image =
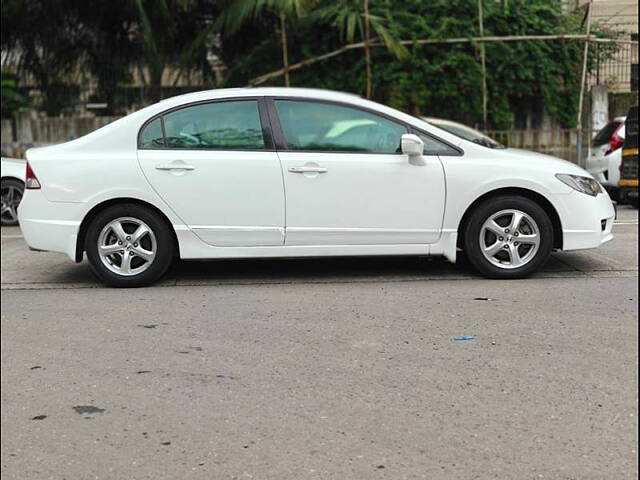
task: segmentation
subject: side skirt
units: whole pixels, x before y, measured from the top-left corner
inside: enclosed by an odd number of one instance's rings
[[[441,236],[439,241],[433,244],[371,245],[331,245],[277,246],[242,247],[218,247],[209,245],[205,243],[186,227],[175,227],[180,247],[180,259],[264,258],[343,256],[408,255],[444,255],[450,262],[455,262],[457,249],[456,250],[457,232],[444,232]]]

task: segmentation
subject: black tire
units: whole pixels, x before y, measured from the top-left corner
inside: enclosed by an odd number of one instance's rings
[[[465,253],[472,266],[485,277],[497,279],[510,279],[523,278],[532,274],[544,265],[548,259],[554,245],[554,232],[552,223],[548,215],[542,207],[534,201],[528,198],[519,196],[500,196],[487,199],[475,208],[465,228],[463,243]],[[539,240],[537,252],[532,251],[529,260],[522,267],[508,268],[495,265],[486,258],[482,251],[480,235],[484,223],[496,213],[510,209],[522,212],[530,216],[537,225],[539,232]],[[505,233],[504,239],[505,243],[519,240]],[[530,247],[521,245],[519,249],[525,249],[525,255]]]
[[[638,209],[638,197],[634,197],[632,198],[628,198],[628,201],[631,206],[636,209]]]
[[[91,222],[87,230],[84,244],[89,262],[94,272],[100,280],[108,285],[116,287],[140,287],[149,285],[161,278],[166,272],[173,260],[175,247],[174,237],[167,222],[154,210],[137,204],[118,204],[107,208],[98,214]],[[98,252],[98,244],[101,233],[110,222],[123,217],[133,219],[144,222],[155,236],[155,256],[146,269],[140,273],[128,276],[122,275],[110,270],[103,262]]]
[[[14,226],[18,225],[17,212],[18,205],[24,193],[24,183],[14,178],[5,178],[1,180],[2,203],[4,208],[6,202],[10,203],[8,211],[2,212],[1,219],[1,226]],[[12,191],[13,198],[11,199],[5,197]]]

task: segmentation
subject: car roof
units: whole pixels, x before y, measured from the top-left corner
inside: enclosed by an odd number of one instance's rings
[[[188,93],[175,96],[165,99],[160,103],[171,102],[182,102],[197,101],[203,99],[208,99],[249,96],[254,97],[263,96],[311,97],[321,99],[338,99],[352,100],[361,96],[352,93],[329,90],[309,88],[273,87],[247,87],[245,88],[234,88],[214,89]]]

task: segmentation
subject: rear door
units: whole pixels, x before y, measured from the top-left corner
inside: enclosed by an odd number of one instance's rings
[[[185,223],[205,242],[215,246],[265,246],[284,245],[284,195],[281,168],[267,125],[266,115],[257,98],[243,98],[192,104],[171,110],[149,121],[142,129],[139,136],[138,159],[146,177],[156,191]]]

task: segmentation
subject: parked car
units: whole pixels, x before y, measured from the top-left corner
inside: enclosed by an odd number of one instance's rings
[[[611,200],[589,173],[573,164],[549,156],[471,142],[421,120],[385,106],[348,94],[310,89],[254,88],[205,91],[167,99],[116,121],[77,140],[27,151],[26,191],[18,212],[24,237],[30,248],[66,253],[72,260],[81,261],[85,252],[97,276],[112,286],[145,286],[161,277],[175,257],[186,259],[376,255],[443,255],[454,262],[461,248],[477,270],[490,278],[520,278],[539,270],[554,249],[571,250],[594,248],[611,239],[614,211]]]
[[[24,190],[25,164],[25,160],[2,157],[0,160],[1,194],[1,226],[14,226],[18,224],[18,217],[17,212],[18,206],[22,198]]]
[[[495,149],[503,149],[507,147],[483,133],[466,125],[453,121],[444,119],[429,117],[422,117],[423,120],[439,128],[466,140]]]
[[[625,138],[625,123],[626,117],[618,117],[605,125],[596,135],[592,141],[591,150],[586,162],[587,169],[607,190],[614,200],[624,200],[619,197],[619,189],[620,169],[622,158],[622,148]]]
[[[629,110],[625,124],[625,128],[627,133],[622,151],[622,163],[620,169],[620,178],[619,182],[620,190],[620,197],[638,209],[638,106],[634,106]]]

